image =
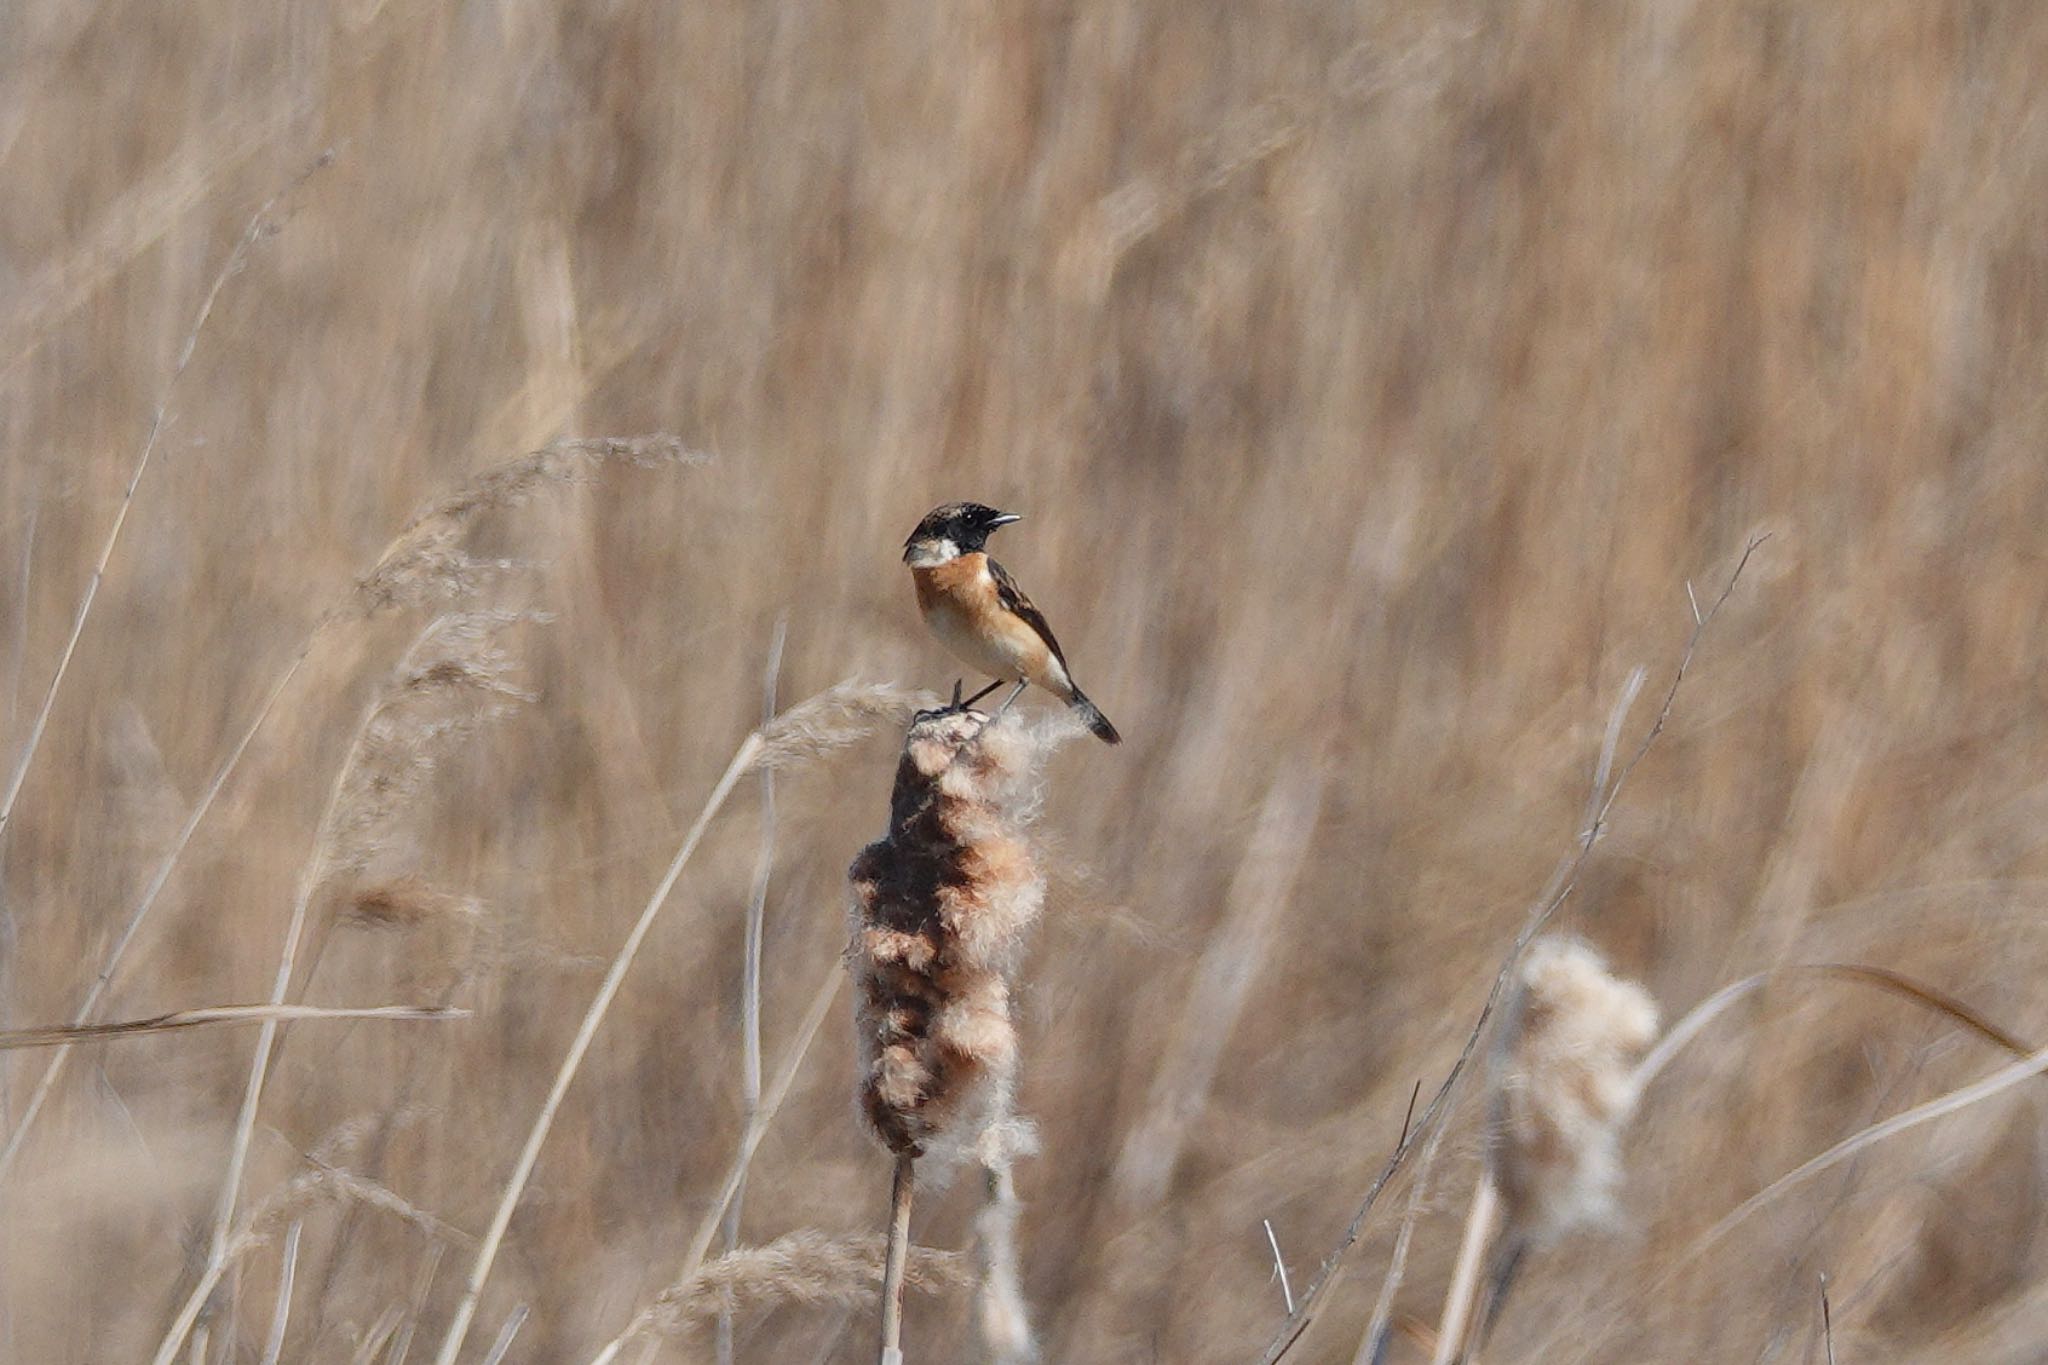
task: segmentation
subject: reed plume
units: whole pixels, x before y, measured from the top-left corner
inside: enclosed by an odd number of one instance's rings
[[[851,935],[847,962],[854,978],[860,1103],[867,1123],[897,1159],[889,1270],[900,1271],[916,1160],[979,1153],[990,1173],[992,1204],[984,1225],[984,1322],[1001,1319],[1006,1337],[1022,1339],[1006,1359],[1024,1359],[1029,1337],[1015,1285],[1009,1160],[1020,1144],[1006,1140],[1018,1048],[1010,1001],[1022,935],[1040,913],[1045,883],[1022,831],[1034,808],[1037,767],[1054,740],[1075,730],[1068,725],[1040,732],[971,712],[921,712],[908,731],[894,782],[888,836],[864,848],[850,867]],[[882,1360],[896,1360],[901,1282],[885,1278]]]
[[[1554,936],[1532,942],[1517,971],[1515,992],[1508,1002],[1489,1069],[1487,1161],[1474,1197],[1439,1336],[1436,1361],[1464,1360],[1496,1317],[1524,1253],[1579,1229],[1611,1223],[1620,1171],[1617,1143],[1641,1092],[1634,1066],[1655,1039],[1659,1010],[1643,988],[1614,976],[1595,948],[1574,938]],[[1493,1246],[1486,1301],[1473,1317],[1481,1263]]]

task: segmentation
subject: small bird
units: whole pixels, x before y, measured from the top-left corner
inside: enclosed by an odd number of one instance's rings
[[[968,706],[1007,681],[1017,684],[996,714],[1004,713],[1028,685],[1036,684],[1079,711],[1092,733],[1109,744],[1122,742],[1116,728],[1073,682],[1062,650],[1045,618],[1004,568],[983,551],[990,533],[1022,518],[970,501],[940,505],[924,517],[905,543],[903,559],[912,571],[920,613],[929,627],[956,657],[997,680],[962,702],[955,687],[955,706]]]

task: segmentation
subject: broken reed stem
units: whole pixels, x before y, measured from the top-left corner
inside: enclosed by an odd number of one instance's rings
[[[142,1036],[199,1027],[308,1020],[373,1019],[415,1021],[469,1018],[470,1011],[459,1007],[394,1005],[359,1007],[327,1007],[296,1005],[230,1005],[192,1008],[143,1018],[84,1025],[38,1027],[0,1031],[0,1051],[71,1045],[87,1041]]]
[[[1472,1327],[1479,1285],[1487,1253],[1499,1224],[1500,1204],[1498,1191],[1489,1171],[1481,1170],[1469,1210],[1457,1260],[1440,1321],[1432,1365],[1448,1365],[1465,1359],[1466,1342]]]
[[[721,776],[621,948],[617,952],[570,1045],[546,1099],[536,1117],[477,1254],[466,1285],[436,1357],[436,1365],[454,1365],[465,1340],[489,1274],[513,1212],[525,1188],[553,1122],[584,1057],[627,972],[660,911],[708,827],[762,747],[762,734],[757,730],[746,737]]]
[[[210,286],[185,337],[107,535],[76,610],[71,629],[0,804],[0,834],[5,831],[31,767],[110,562],[121,537],[139,485],[150,464],[166,421],[170,402],[192,358],[199,338],[227,281],[243,268],[251,249],[263,234],[270,213],[279,201],[334,159],[329,150],[264,202],[252,216]]]
[[[774,858],[776,827],[774,767],[764,764],[760,774],[760,838],[745,920],[742,992],[742,1093],[744,1121],[749,1128],[754,1124],[761,1101],[761,975],[766,902]],[[761,725],[764,732],[775,720],[780,667],[786,641],[787,613],[778,617],[771,638],[763,679]],[[745,1189],[743,1177],[727,1208],[722,1230],[724,1251],[729,1255],[738,1245]],[[717,1323],[716,1365],[733,1365],[733,1319],[730,1309],[722,1309]]]
[[[878,1365],[902,1365],[904,1359],[900,1346],[904,1277],[909,1241],[909,1228],[914,1186],[915,1157],[907,1153],[898,1154],[893,1175],[888,1241],[881,1292],[881,1321]]]
[[[1610,717],[1602,753],[1588,797],[1587,810],[1593,814],[1526,917],[1524,925],[1505,956],[1457,1059],[1433,1096],[1366,1191],[1339,1240],[1301,1296],[1297,1309],[1280,1325],[1262,1355],[1258,1365],[1276,1365],[1302,1337],[1319,1309],[1322,1292],[1361,1233],[1382,1191],[1409,1158],[1423,1133],[1443,1120],[1528,944],[1536,937],[1575,888],[1580,873],[1623,787],[1663,732],[1701,640],[1728,601],[1756,550],[1771,538],[1766,534],[1751,537],[1712,605],[1702,614],[1693,610],[1695,622],[1653,722],[1611,784],[1606,781],[1623,720],[1641,681],[1632,675]]]

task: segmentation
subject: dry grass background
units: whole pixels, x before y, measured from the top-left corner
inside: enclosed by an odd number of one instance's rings
[[[1052,1361],[1250,1361],[1282,1316],[1261,1219],[1306,1279],[1396,1138],[1412,1086],[1442,1078],[1524,910],[1573,834],[1607,709],[1637,663],[1659,692],[1703,598],[1754,530],[1771,529],[1562,916],[1677,1015],[1729,979],[1782,962],[1858,959],[1936,983],[2032,1042],[2046,1041],[2048,650],[2048,8],[1942,0],[1209,4],[98,4],[29,0],[0,12],[0,701],[11,771],[195,311],[253,211],[331,146],[336,160],[287,193],[200,335],[9,829],[0,881],[6,1024],[68,1020],[178,827],[307,635],[420,506],[556,436],[672,431],[707,464],[606,468],[470,522],[467,553],[518,562],[471,585],[506,688],[316,889],[295,999],[465,1004],[467,1022],[294,1024],[258,1111],[242,1209],[292,1190],[201,1326],[213,1360],[255,1360],[268,1330],[287,1221],[302,1218],[285,1360],[342,1360],[403,1318],[427,1358],[578,1017],[703,796],[753,722],[773,623],[787,613],[786,700],[855,675],[941,690],[954,673],[917,626],[896,547],[929,504],[971,495],[1030,515],[998,544],[1128,742],[1061,753],[1041,829],[1052,886],[1020,1000],[1022,1099],[1044,1149],[1019,1167],[1024,1282]],[[1625,1226],[1530,1263],[1488,1360],[1819,1360],[1819,1275],[1827,1274],[1840,1360],[2036,1361],[2048,1339],[2048,1148],[2028,1089],[1909,1133],[1777,1201],[1689,1261],[1695,1239],[1746,1196],[1848,1132],[2000,1065],[1992,1048],[1888,997],[1803,977],[1723,1017],[1649,1089],[1626,1144]],[[669,1281],[741,1138],[738,977],[757,830],[744,783],[648,940],[557,1121],[485,1290],[469,1359],[523,1306],[509,1360],[584,1360]],[[255,1036],[229,1029],[81,1048],[0,1192],[0,1358],[41,1362],[145,1359],[200,1272]],[[326,798],[359,719],[437,608],[413,606],[328,626],[191,842],[109,993],[114,1016],[265,998]],[[766,932],[765,1044],[771,1072],[841,949],[845,865],[882,827],[897,735],[874,737],[784,776]],[[753,1162],[743,1240],[865,1266],[887,1202],[888,1162],[855,1121],[846,997],[838,999]],[[741,1305],[740,1360],[865,1360],[871,1313],[826,1294]],[[1395,1318],[1435,1320],[1478,1155],[1467,1105],[1424,1198]],[[1397,1185],[1293,1360],[1351,1359],[1407,1197]],[[909,1305],[913,1360],[963,1356],[969,1296],[942,1290]],[[918,1241],[964,1248],[978,1190],[920,1195]],[[10,1128],[49,1054],[13,1053],[3,1069]],[[402,1198],[413,1217],[348,1194],[333,1166]],[[707,1330],[665,1348],[708,1359]]]

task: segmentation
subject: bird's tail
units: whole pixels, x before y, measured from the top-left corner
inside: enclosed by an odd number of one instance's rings
[[[1085,723],[1093,734],[1108,744],[1115,745],[1121,743],[1121,737],[1115,727],[1097,706],[1077,688],[1073,692],[1068,705],[1080,712]]]

